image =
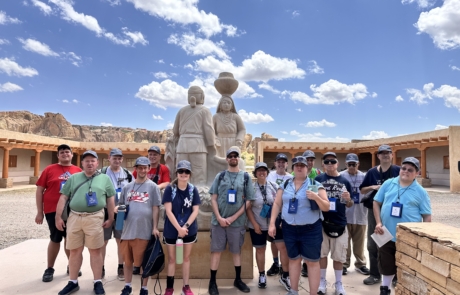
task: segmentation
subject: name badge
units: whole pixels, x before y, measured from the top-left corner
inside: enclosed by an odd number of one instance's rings
[[[236,202],[236,197],[237,191],[235,190],[230,189],[229,191],[228,189],[227,202],[227,203],[231,204],[235,204]]]
[[[330,205],[329,212],[336,212],[336,203],[337,199],[335,198],[328,198],[330,202]]]
[[[86,198],[87,206],[90,207],[98,205],[97,197],[96,192],[90,192],[86,193]]]
[[[60,189],[61,191],[64,185],[65,185],[66,181],[61,181],[60,185]]]
[[[116,190],[115,199],[115,204],[118,204],[121,194],[121,188],[117,188]]]
[[[359,193],[355,192],[353,192],[351,196],[354,203],[355,204],[359,204],[360,200],[359,202]]]
[[[392,217],[401,218],[402,214],[403,204],[393,202],[391,208],[391,215]]]
[[[295,214],[297,213],[298,205],[298,199],[294,198],[292,199],[290,199],[289,202],[288,213],[291,214]]]
[[[260,216],[264,218],[270,218],[271,216],[271,210],[272,206],[267,204],[264,204],[260,213]]]

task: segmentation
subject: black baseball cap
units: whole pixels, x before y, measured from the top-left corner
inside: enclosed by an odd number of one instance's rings
[[[275,159],[275,161],[282,160],[286,161],[287,163],[288,161],[288,159],[286,155],[282,153],[281,153],[277,154],[277,155]]]
[[[61,150],[71,150],[70,146],[66,144],[62,144],[58,146],[57,151],[59,152]]]

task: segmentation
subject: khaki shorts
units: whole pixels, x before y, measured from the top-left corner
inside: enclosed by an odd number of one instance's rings
[[[104,221],[104,211],[102,210],[97,212],[91,213],[82,213],[71,211],[69,217],[67,221],[67,238],[66,249],[71,250],[76,249],[80,247],[85,246],[89,249],[97,249],[101,248],[104,244],[104,233],[102,225]]]
[[[336,261],[343,263],[347,262],[346,261],[346,257],[348,245],[348,232],[346,228],[345,228],[344,232],[341,236],[336,238],[332,238],[326,235],[323,228],[322,232],[323,236],[323,241],[321,247],[321,258],[328,257],[328,254],[331,253],[331,260]]]
[[[135,267],[140,267],[142,263],[144,255],[145,250],[148,246],[149,240],[137,239],[132,240],[121,240],[120,245],[124,260],[124,263],[128,265],[133,265],[133,263]]]
[[[210,229],[211,239],[211,253],[216,252],[221,252],[225,251],[228,242],[229,247],[229,251],[234,254],[241,254],[241,248],[243,244],[246,231],[244,226],[235,227],[229,226],[224,228],[219,225],[211,225],[211,231]]]

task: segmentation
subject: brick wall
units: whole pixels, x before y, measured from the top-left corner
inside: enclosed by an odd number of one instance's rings
[[[452,295],[456,295],[460,294],[460,229],[438,223],[400,223],[397,228],[396,259],[398,282],[396,289],[396,295],[438,295],[443,294]]]

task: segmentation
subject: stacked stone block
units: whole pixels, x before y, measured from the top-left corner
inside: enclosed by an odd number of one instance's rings
[[[400,223],[397,228],[396,257],[397,272],[398,282],[396,286],[396,295],[438,295],[442,294],[453,295],[460,295],[460,229],[438,223]]]

